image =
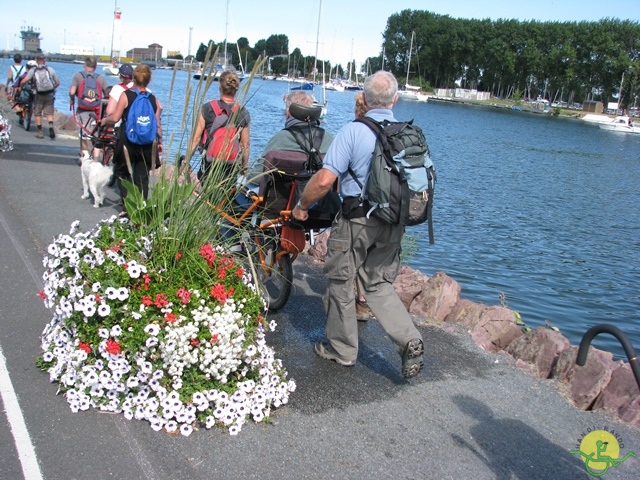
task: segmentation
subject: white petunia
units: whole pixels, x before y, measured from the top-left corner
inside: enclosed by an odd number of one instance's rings
[[[97,312],[100,317],[105,317],[109,316],[111,308],[108,304],[104,303],[103,303],[98,307]]]
[[[127,288],[123,287],[120,287],[117,292],[117,296],[118,300],[123,301],[125,301],[129,296],[129,292]]]
[[[117,337],[121,335],[122,333],[122,329],[120,325],[115,325],[111,328],[110,333],[112,337]]]
[[[149,324],[145,327],[144,332],[146,333],[153,336],[157,336],[158,335],[160,331],[160,327],[156,324]]]
[[[183,436],[187,437],[192,433],[193,429],[192,425],[184,424],[180,426],[180,432]]]
[[[98,331],[98,335],[100,338],[107,339],[109,338],[109,330],[105,328],[99,328]]]
[[[105,296],[106,294],[107,299],[112,300],[116,300],[118,297],[118,293],[116,289],[112,287],[108,287],[105,291]]]
[[[140,277],[142,271],[139,264],[133,264],[128,266],[127,271],[130,277],[136,279]]]
[[[170,420],[165,424],[165,430],[169,433],[177,432],[176,431],[178,427],[177,424],[177,422]]]

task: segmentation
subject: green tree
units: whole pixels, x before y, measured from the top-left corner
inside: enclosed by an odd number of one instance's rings
[[[289,53],[288,37],[283,34],[279,34],[275,35],[272,35],[266,40],[264,50],[266,51],[266,55],[270,56],[281,55],[285,55]]]

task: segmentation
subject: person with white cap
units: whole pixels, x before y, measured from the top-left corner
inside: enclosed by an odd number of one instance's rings
[[[54,112],[54,102],[55,90],[60,84],[59,80],[54,69],[52,67],[45,65],[46,59],[44,53],[37,53],[36,58],[37,67],[29,69],[28,73],[21,81],[20,86],[22,87],[28,82],[34,80],[36,89],[36,93],[34,103],[34,111],[35,121],[37,128],[37,138],[44,138],[42,123],[42,116],[46,115],[49,126],[49,135],[51,139],[55,139],[55,134],[53,126]]]

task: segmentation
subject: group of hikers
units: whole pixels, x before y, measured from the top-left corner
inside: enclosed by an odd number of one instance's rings
[[[369,207],[364,189],[370,174],[379,137],[366,122],[351,122],[341,128],[333,138],[329,131],[318,137],[316,131],[323,130],[317,116],[310,115],[305,119],[293,114],[294,110],[312,111],[314,98],[306,91],[293,91],[286,98],[285,126],[268,143],[259,159],[248,170],[250,113],[234,99],[239,87],[239,78],[232,72],[224,72],[220,78],[220,99],[205,103],[200,110],[197,127],[188,148],[186,166],[197,149],[201,149],[203,157],[198,175],[201,180],[213,162],[224,161],[230,173],[241,171],[250,181],[266,173],[268,159],[274,151],[299,152],[309,153],[296,137],[295,131],[300,129],[306,138],[322,138],[315,147],[323,159],[320,167],[307,183],[291,213],[295,219],[303,223],[308,219],[310,210],[338,185],[343,204],[332,223],[325,262],[325,270],[329,283],[324,302],[327,315],[326,340],[315,344],[314,351],[320,357],[346,367],[355,365],[358,355],[358,318],[365,320],[356,310],[366,304],[394,344],[401,358],[401,372],[404,378],[414,377],[423,367],[424,342],[408,312],[392,286],[400,265],[401,240],[405,230],[404,223],[388,223],[368,213]],[[378,71],[365,80],[362,95],[356,98],[355,117],[366,117],[380,125],[396,122],[392,110],[398,98],[398,82],[390,72]],[[237,149],[221,158],[209,147],[215,142],[217,130],[229,125],[233,122],[232,131],[238,141]]]
[[[24,119],[22,113],[25,108],[32,108],[37,128],[37,138],[44,138],[42,119],[43,115],[47,118],[50,138],[55,139],[55,133],[53,124],[54,116],[54,99],[55,89],[61,84],[53,68],[45,64],[47,59],[44,54],[38,53],[34,60],[29,60],[26,65],[22,65],[22,57],[19,53],[13,56],[14,64],[9,67],[5,90],[9,98],[13,101],[14,109],[20,117],[19,122],[22,126]]]
[[[326,340],[315,344],[314,351],[320,357],[346,367],[355,365],[358,355],[358,319],[377,318],[401,356],[401,372],[404,378],[414,377],[423,367],[424,344],[421,335],[392,286],[399,269],[401,242],[407,223],[386,221],[370,213],[373,209],[367,199],[370,189],[364,190],[374,165],[376,146],[380,144],[379,126],[396,122],[392,110],[398,98],[398,82],[390,72],[380,71],[368,77],[354,107],[356,120],[342,127],[334,137],[323,130],[317,117],[304,120],[291,114],[294,108],[312,109],[314,98],[306,91],[293,91],[287,96],[285,127],[269,141],[263,153],[249,171],[250,135],[251,116],[248,110],[235,100],[241,81],[233,71],[224,71],[219,79],[219,98],[202,104],[183,164],[188,168],[195,153],[200,152],[201,162],[197,177],[202,182],[215,162],[222,162],[225,174],[258,178],[265,171],[264,159],[275,150],[300,152],[306,150],[292,132],[299,129],[309,138],[316,138],[317,131],[322,131],[321,144],[314,146],[322,156],[322,163],[306,185],[292,211],[292,216],[302,223],[308,219],[310,210],[338,185],[342,204],[333,221],[327,245],[325,268],[329,283],[324,302],[327,315]],[[83,139],[81,156],[92,156],[91,137],[87,134],[92,121],[104,126],[120,125],[114,160],[114,170],[122,197],[127,196],[121,179],[130,180],[147,198],[149,190],[149,171],[157,167],[162,145],[161,102],[147,89],[152,75],[150,68],[142,63],[136,67],[124,63],[119,69],[120,83],[110,89],[104,77],[95,73],[96,63],[94,56],[84,61],[84,70],[74,75],[69,91],[70,103],[83,127],[80,132]],[[41,116],[50,112],[36,100],[36,121],[41,134]],[[31,69],[20,84],[34,77]],[[60,84],[54,73],[51,77],[56,87]],[[108,98],[104,112],[102,98]],[[370,313],[365,315],[361,310],[366,306]],[[45,62],[37,57],[38,67]]]

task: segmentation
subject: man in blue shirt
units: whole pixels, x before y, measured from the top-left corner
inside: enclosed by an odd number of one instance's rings
[[[404,306],[392,287],[399,268],[399,258],[404,226],[390,224],[373,217],[367,218],[359,199],[363,192],[351,174],[356,176],[361,185],[366,185],[377,136],[364,124],[353,122],[341,128],[326,154],[323,168],[312,177],[293,211],[293,216],[300,221],[307,220],[309,207],[328,192],[337,178],[344,201],[342,212],[338,214],[331,228],[325,265],[329,283],[325,304],[327,309],[326,342],[318,342],[314,348],[319,356],[345,366],[355,366],[358,352],[358,334],[355,305],[354,278],[359,275],[369,307],[395,345],[402,359],[402,374],[406,379],[414,376],[422,369],[424,348],[421,336]],[[391,110],[397,100],[397,81],[391,73],[379,70],[364,81],[364,95],[368,116],[378,121],[396,121]]]

